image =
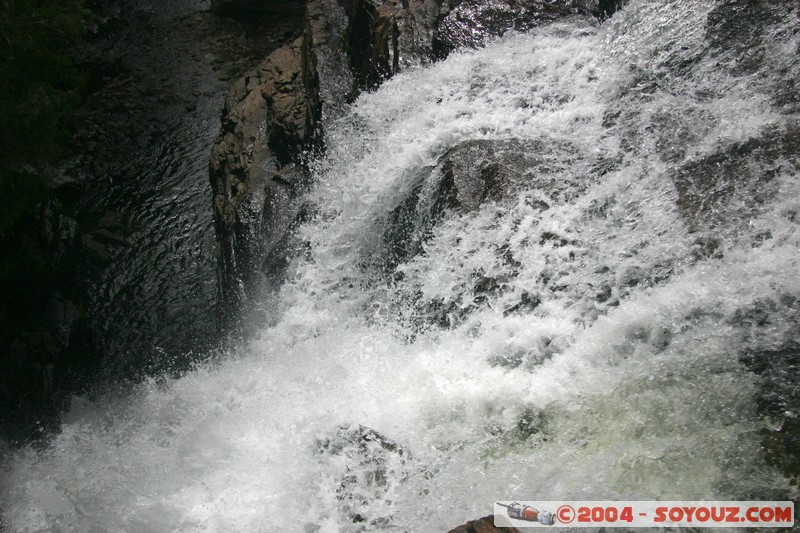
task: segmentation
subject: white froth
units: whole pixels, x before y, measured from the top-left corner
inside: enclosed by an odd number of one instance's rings
[[[755,409],[756,378],[739,361],[743,339],[729,318],[759,300],[800,294],[799,234],[789,215],[800,210],[796,169],[789,163],[777,177],[779,194],[745,224],[735,223],[720,246],[722,257],[693,258],[696,241],[680,214],[670,170],[647,127],[656,116],[691,116],[694,139],[679,159],[690,161],[783,124],[761,81],[728,77],[701,61],[682,89],[637,94],[636,81],[659,74],[676,55],[696,53],[703,45],[704,20],[711,2],[636,2],[601,28],[573,21],[502,39],[481,50],[461,52],[436,65],[403,73],[358,100],[329,132],[328,156],[318,164],[315,200],[322,212],[299,232],[311,245],[310,258],[298,259],[277,300],[275,323],[226,359],[175,379],[147,381],[130,396],[91,403],[77,398],[61,432],[45,450],[18,450],[4,462],[0,501],[11,531],[151,532],[168,531],[357,531],[341,508],[343,477],[374,467],[347,456],[323,453],[318,446],[343,426],[372,428],[409,452],[388,471],[384,484],[352,488],[372,495],[359,511],[389,521],[366,524],[368,530],[443,531],[487,513],[496,499],[732,499],[786,489],[786,481],[761,457],[759,430],[767,425]],[[363,261],[380,248],[386,213],[397,206],[444,152],[466,139],[536,139],[549,148],[541,172],[576,192],[543,210],[532,201],[548,191],[524,190],[504,203],[487,203],[475,212],[451,216],[434,227],[422,253],[397,266],[403,280],[387,284]],[[451,328],[418,326],[431,300],[464,312]],[[502,280],[503,289],[474,307],[475,273]],[[526,293],[539,295],[540,305],[518,312],[507,312]],[[787,330],[777,327],[762,334],[765,343],[777,342]],[[751,238],[768,227],[773,238],[754,248]],[[621,124],[603,125],[608,112],[623,109]],[[516,267],[502,260],[500,249],[513,255]],[[599,161],[611,161],[605,174],[595,171]],[[696,96],[713,86],[717,97]],[[607,285],[608,299],[594,298]],[[563,236],[564,245],[545,237]]]

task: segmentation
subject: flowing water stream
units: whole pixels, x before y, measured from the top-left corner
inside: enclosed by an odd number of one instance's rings
[[[746,363],[761,352],[776,353],[798,335],[800,183],[797,172],[797,139],[798,20],[789,2],[765,2],[761,15],[748,13],[752,35],[735,29],[735,16],[707,0],[634,1],[600,27],[579,19],[562,21],[523,35],[509,35],[480,50],[460,52],[433,66],[407,71],[357,100],[350,111],[329,128],[327,155],[316,163],[315,216],[298,230],[299,252],[281,289],[269,299],[269,320],[256,337],[223,358],[175,379],[151,380],[129,394],[92,403],[76,399],[60,433],[44,450],[17,450],[4,462],[0,499],[10,531],[443,531],[487,513],[496,499],[763,499],[797,496],[786,477],[765,460],[761,438],[781,421],[759,407],[765,378]],[[515,138],[529,164],[525,178],[474,209],[436,208],[444,153],[465,141],[505,141]],[[396,224],[406,224],[404,253],[398,254]],[[406,204],[415,217],[391,216]]]

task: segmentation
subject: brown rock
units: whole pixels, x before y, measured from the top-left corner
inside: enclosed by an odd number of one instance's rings
[[[217,237],[218,280],[221,308],[231,311],[238,309],[245,295],[256,291],[252,275],[259,269],[257,263],[266,253],[265,243],[278,240],[289,223],[278,226],[264,224],[262,215],[266,199],[272,195],[268,189],[280,185],[271,178],[282,168],[302,161],[304,151],[311,150],[321,135],[318,123],[320,112],[315,65],[308,63],[310,55],[304,51],[306,40],[299,38],[290,44],[273,52],[251,73],[234,83],[224,105],[222,131],[212,150],[210,175],[214,197],[215,228]],[[271,217],[272,221],[292,218],[291,213],[287,216]],[[292,211],[292,195],[285,209]]]
[[[476,520],[470,521],[451,530],[447,533],[520,533],[517,528],[511,527],[510,522],[507,526],[499,527],[494,526],[494,515],[489,515]]]

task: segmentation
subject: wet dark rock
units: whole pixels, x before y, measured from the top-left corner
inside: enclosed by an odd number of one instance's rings
[[[718,236],[707,234],[734,220],[739,222],[737,229],[745,227],[747,223],[777,192],[776,176],[783,172],[794,172],[794,162],[800,153],[800,129],[794,119],[786,121],[787,127],[769,127],[749,140],[721,146],[716,152],[700,157],[692,157],[689,148],[702,142],[703,130],[712,120],[701,107],[681,109],[679,113],[664,111],[655,113],[649,126],[655,134],[655,147],[662,159],[669,165],[678,194],[679,209],[690,230],[702,234],[692,255],[697,259],[719,256]],[[796,113],[800,106],[797,98],[796,77],[790,69],[766,72],[762,69],[774,41],[769,37],[776,32],[787,31],[782,22],[796,15],[796,2],[784,0],[732,0],[716,4],[708,14],[704,46],[678,53],[659,68],[659,72],[670,72],[669,79],[649,79],[654,87],[664,88],[671,83],[692,83],[693,62],[705,54],[713,58],[715,67],[734,76],[757,76],[762,82],[765,94],[772,96],[774,111],[784,114]],[[626,111],[621,111],[623,123]]]
[[[771,231],[765,230],[760,232],[753,236],[752,241],[752,245],[754,248],[760,246],[767,241],[771,240],[773,237]]]
[[[497,249],[499,256],[503,263],[511,267],[516,270],[522,266],[522,263],[516,259],[510,245],[508,244],[504,244]]]
[[[453,208],[465,213],[474,210],[487,201],[502,202],[513,198],[521,190],[539,190],[549,199],[549,204],[542,200],[542,207],[567,200],[582,190],[583,184],[553,178],[552,165],[558,165],[553,147],[542,141],[509,139],[496,141],[482,140],[471,140],[463,142],[443,155],[434,171],[441,175],[436,206],[441,209]]]
[[[259,0],[260,27],[208,11],[208,3],[183,0],[150,3],[95,0],[84,3],[94,16],[87,16],[88,34],[69,52],[87,81],[60,101],[58,116],[76,103],[74,113],[64,117],[72,136],[63,147],[64,158],[55,169],[34,169],[49,178],[47,200],[24,220],[25,229],[4,245],[17,272],[4,285],[0,314],[0,351],[3,369],[0,384],[0,431],[13,428],[13,439],[41,436],[36,420],[52,418],[75,389],[71,387],[99,369],[96,343],[106,343],[104,366],[126,365],[126,372],[106,377],[121,380],[134,379],[143,373],[132,344],[143,338],[141,353],[154,354],[172,369],[173,353],[206,352],[200,343],[214,336],[213,291],[208,289],[213,242],[205,237],[211,208],[201,179],[217,114],[227,85],[216,82],[222,65],[227,75],[237,77],[277,46],[274,28],[299,36],[302,26],[302,0]],[[138,224],[136,239],[129,244],[120,212]],[[76,307],[82,319],[72,320]],[[41,71],[42,82],[52,73]],[[276,18],[276,9],[288,15]],[[298,17],[287,16],[299,8]]]
[[[436,225],[449,216],[463,216],[477,209],[486,202],[506,203],[516,200],[520,191],[535,191],[538,197],[536,209],[545,209],[574,198],[591,182],[592,175],[572,180],[564,180],[562,172],[557,180],[554,170],[566,164],[560,157],[569,146],[550,144],[547,140],[527,141],[508,139],[504,140],[471,140],[463,142],[445,153],[434,167],[421,168],[412,180],[415,184],[409,193],[386,217],[383,237],[385,252],[372,255],[366,262],[387,274],[387,278],[397,275],[397,266],[422,252]],[[510,288],[508,281],[517,274],[521,264],[507,243],[494,249],[498,261],[509,267],[508,272],[499,278],[476,271],[470,283],[466,283],[460,296],[449,299],[428,300],[413,291],[403,297],[415,308],[411,326],[422,328],[430,327],[451,328],[461,323],[469,313],[489,304]],[[504,315],[532,311],[542,302],[537,294],[523,293],[519,301],[504,309]],[[579,244],[569,236],[543,231],[539,242],[555,247],[572,246]],[[558,290],[562,288],[549,286],[547,290]],[[547,279],[541,283],[547,287]]]
[[[575,245],[576,241],[567,238],[563,236],[553,232],[549,231],[545,231],[540,234],[539,244],[543,245],[547,243],[554,247],[561,247],[565,246],[569,244]]]
[[[98,241],[107,245],[130,246],[130,242],[122,235],[106,229],[98,229],[91,232],[91,236]]]
[[[794,124],[784,130],[769,130],[759,137],[735,144],[702,159],[690,161],[678,168],[673,178],[678,194],[678,208],[692,230],[705,229],[735,220],[746,221],[777,193],[777,175],[786,170],[785,166],[800,157],[800,126]]]
[[[535,309],[541,304],[541,298],[535,295],[531,295],[528,291],[523,291],[518,302],[503,311],[503,317],[518,313],[529,312]]]
[[[448,13],[439,25],[435,41],[438,49],[447,51],[465,47],[478,47],[483,45],[489,40],[502,35],[509,30],[526,31],[536,27],[579,12],[578,2],[532,1],[516,0],[464,0]]]
[[[600,303],[604,303],[608,301],[612,296],[612,288],[610,284],[604,283],[599,289],[596,293],[595,296],[596,301]]]
[[[25,330],[17,332],[17,337],[9,342],[3,337],[3,371],[0,375],[0,428],[4,439],[12,443],[25,443],[35,439],[44,439],[58,427],[60,412],[69,406],[70,395],[88,380],[97,364],[93,335],[86,321],[83,308],[76,302],[55,291],[42,309],[38,321],[26,323]],[[29,289],[30,295],[35,295],[35,291]]]
[[[516,140],[504,141],[487,141],[475,140],[462,143],[445,154],[440,161],[442,177],[440,186],[442,199],[445,205],[467,212],[476,209],[487,200],[499,201],[520,187],[532,164],[536,149],[535,144]]]
[[[800,486],[800,393],[796,386],[800,377],[800,343],[793,339],[777,349],[749,350],[741,358],[742,362],[753,372],[760,376],[762,380],[757,400],[760,414],[767,416],[778,425],[777,429],[762,429],[762,443],[767,462],[781,471],[796,486]]]
[[[792,0],[729,0],[718,5],[709,13],[706,27],[707,37],[712,53],[735,60],[720,64],[729,66],[734,74],[739,75],[752,74],[763,66],[769,43],[769,34],[763,29],[795,14],[798,5]]]
[[[382,268],[388,272],[393,272],[396,266],[406,259],[419,253],[422,249],[422,245],[430,230],[438,220],[436,213],[429,213],[420,205],[421,199],[421,191],[424,181],[433,169],[427,168],[422,170],[417,178],[417,184],[405,199],[387,215],[387,220],[385,224],[384,240],[387,250],[383,257]]]
[[[396,14],[403,8],[396,2],[373,3],[369,0],[346,0],[342,2],[349,20],[348,29],[349,56],[351,69],[359,90],[374,89],[383,81],[399,70],[399,56],[398,49],[399,31]]]
[[[270,26],[299,34],[303,3],[295,0],[265,0],[258,3],[288,10],[300,8],[299,17],[274,18],[261,26],[258,36],[247,30],[255,26],[210,12],[206,3],[183,0],[156,4],[146,9],[134,2],[98,0],[86,3],[96,16],[89,34],[75,54],[88,80],[78,99],[82,102],[71,121],[73,136],[52,186],[52,214],[30,224],[41,227],[41,262],[48,266],[33,284],[27,283],[23,303],[12,305],[15,324],[13,336],[0,335],[2,353],[10,343],[19,347],[19,365],[4,365],[3,379],[22,383],[0,399],[0,411],[13,413],[10,424],[19,427],[23,419],[29,422],[28,433],[38,435],[36,419],[48,417],[63,406],[59,399],[99,383],[90,381],[102,367],[107,380],[133,380],[149,371],[137,358],[141,352],[162,362],[149,368],[177,370],[173,353],[206,352],[201,343],[214,336],[213,291],[208,291],[208,275],[213,276],[213,263],[206,259],[214,244],[205,238],[206,225],[182,217],[188,212],[207,220],[212,212],[197,175],[203,164],[227,84],[218,83],[212,59],[236,77],[277,46]],[[78,309],[81,318],[73,323],[54,318],[52,290]],[[127,240],[129,233],[124,220],[137,220],[136,239]],[[42,344],[30,341],[40,335],[56,341]],[[192,243],[192,268],[187,268],[188,242]],[[112,366],[125,367],[122,372],[108,371]],[[170,242],[170,253],[163,253],[164,243]],[[186,195],[193,186],[201,193]],[[185,112],[197,103],[191,117]]]
[[[432,326],[444,329],[451,329],[462,323],[464,318],[469,312],[470,308],[462,308],[456,301],[446,301],[440,298],[432,300],[423,300],[417,305],[418,311],[415,325],[420,329],[424,329]]]
[[[102,243],[96,238],[92,234],[83,236],[83,244],[89,258],[100,265],[107,264],[111,259],[111,253],[107,245]]]
[[[759,414],[770,421],[770,428],[761,429],[764,455],[768,463],[778,469],[796,486],[800,486],[800,389],[796,386],[800,379],[800,326],[797,316],[800,309],[800,300],[793,294],[785,294],[777,298],[767,298],[759,299],[749,306],[738,310],[727,320],[729,324],[742,332],[742,344],[744,348],[739,358],[744,367],[758,377],[758,391],[756,395],[756,404]]]
[[[500,285],[497,279],[492,277],[487,277],[480,273],[475,275],[475,281],[473,287],[474,293],[479,294],[496,291],[500,286]]]
[[[709,258],[720,259],[723,255],[720,249],[722,244],[719,238],[711,237],[704,237],[702,236],[694,240],[692,247],[692,258],[697,261]]]
[[[298,9],[298,2],[289,2],[282,0],[211,0],[211,9],[218,14],[241,20],[252,21],[255,19],[258,24],[258,19],[268,16],[275,16],[275,13],[284,14]]]
[[[398,0],[340,0],[348,19],[347,32],[347,45],[349,61],[355,84],[355,92],[374,89],[383,81],[408,66],[427,62],[444,57],[452,48],[445,50],[436,37],[439,25],[455,3],[444,0],[419,0],[411,2]]]
[[[221,308],[231,314],[242,306],[246,298],[256,291],[258,263],[269,250],[269,242],[280,238],[298,210],[295,187],[285,188],[287,183],[299,183],[304,151],[313,150],[321,135],[318,122],[321,110],[316,65],[310,50],[313,46],[310,33],[275,51],[247,76],[237,81],[225,102],[222,132],[212,151],[210,170],[214,204],[214,213],[217,242],[217,275]]]
[[[519,533],[518,529],[511,526],[511,523],[502,515],[498,517],[499,523],[505,521],[506,525],[498,527],[494,525],[495,521],[494,515],[490,515],[478,519],[467,522],[447,532],[450,533]]]
[[[395,2],[342,2],[343,8],[329,0],[313,0],[306,5],[304,37],[274,52],[253,71],[235,83],[223,109],[222,130],[212,152],[210,171],[214,201],[215,230],[217,238],[217,272],[220,310],[223,326],[259,294],[262,278],[276,273],[263,271],[264,264],[277,268],[286,264],[286,249],[278,244],[288,242],[287,230],[294,227],[300,213],[299,196],[306,190],[308,173],[305,165],[309,154],[322,149],[323,132],[322,115],[334,116],[338,107],[351,96],[354,89],[383,79],[397,69],[396,61],[387,69],[388,54],[395,54],[397,44],[388,28],[397,25],[396,15],[405,8]]]
[[[78,306],[72,301],[63,299],[59,293],[55,293],[47,306],[46,311],[47,319],[54,325],[53,330],[55,333],[55,341],[61,346],[65,348],[69,343],[72,331],[81,314]]]
[[[291,211],[293,217],[287,221],[284,217],[289,213],[285,208],[285,198],[276,194],[266,201],[264,227],[284,228],[283,232],[275,231],[271,233],[272,240],[266,243],[268,251],[264,256],[259,268],[266,283],[276,288],[283,279],[283,275],[289,265],[291,259],[298,256],[308,248],[308,243],[302,241],[297,237],[296,232],[300,225],[311,220],[316,213],[316,206],[306,201],[302,202],[296,210]],[[275,193],[275,188],[269,192]],[[270,218],[274,216],[277,220]]]
[[[318,461],[338,466],[341,470],[336,489],[336,496],[340,503],[339,510],[345,520],[356,523],[385,524],[391,522],[391,516],[386,514],[375,514],[375,506],[385,512],[391,505],[391,491],[396,484],[406,478],[413,469],[413,462],[410,453],[400,445],[373,429],[360,425],[340,426],[331,437],[318,440],[316,448]]]
[[[69,356],[81,348],[76,336],[84,336],[85,326],[81,319],[85,311],[79,302],[80,285],[76,283],[77,273],[85,263],[84,244],[85,236],[78,221],[71,216],[69,196],[47,199],[36,213],[31,214],[25,224],[16,228],[13,236],[19,248],[12,248],[12,257],[6,257],[2,266],[12,269],[13,277],[6,274],[0,308],[0,359],[3,369],[0,373],[0,436],[10,442],[27,442],[55,429],[58,421],[57,413],[68,405],[75,366]],[[74,182],[62,180],[57,190],[71,186]],[[6,238],[4,246],[12,244]]]
[[[762,444],[767,463],[778,469],[796,486],[800,486],[800,438],[800,417],[786,418],[777,430],[762,430]]]
[[[273,181],[290,189],[294,189],[298,186],[299,178],[296,166],[293,163],[282,168],[273,174],[272,179]]]
[[[596,2],[587,2],[585,8],[590,9],[595,16],[602,20],[604,20],[612,16],[617,11],[623,7],[628,3],[628,0],[600,0]]]
[[[258,265],[271,251],[271,244],[280,241],[297,213],[298,199],[307,184],[308,173],[305,167],[307,154],[323,148],[323,117],[330,118],[361,90],[371,90],[406,66],[432,61],[464,43],[456,37],[458,24],[466,24],[470,33],[486,38],[512,27],[523,29],[575,13],[599,15],[605,8],[593,0],[488,3],[485,7],[476,2],[372,0],[314,0],[307,3],[303,38],[273,53],[259,67],[236,82],[224,105],[221,134],[213,150],[210,167],[217,239],[217,271],[220,309],[223,324],[258,293],[259,280],[267,273],[258,271]],[[458,147],[441,161],[442,193],[433,210],[440,213],[449,206],[471,211],[487,200],[498,200],[506,195],[526,172],[534,147],[513,141],[472,141]],[[399,222],[397,232],[386,241],[398,248],[388,255],[398,259],[417,253],[421,237],[432,224],[424,222],[411,231],[412,197],[390,215]]]
[[[647,275],[643,268],[636,266],[631,266],[626,268],[618,275],[617,284],[620,288],[629,290],[634,288],[644,281]]]
[[[533,1],[513,0],[417,0],[412,2],[397,0],[340,0],[348,19],[346,40],[350,65],[357,90],[371,90],[400,70],[409,66],[444,58],[452,51],[464,46],[475,47],[511,29],[524,31],[568,15],[581,14],[607,18],[622,4],[622,0],[546,0]]]

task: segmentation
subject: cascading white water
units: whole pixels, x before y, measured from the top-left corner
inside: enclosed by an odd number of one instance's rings
[[[270,311],[275,321],[226,359],[175,379],[147,382],[131,395],[92,403],[76,399],[61,432],[45,450],[18,450],[4,460],[0,504],[11,531],[443,531],[490,511],[497,499],[730,499],[792,496],[788,481],[762,457],[760,431],[771,424],[755,406],[760,379],[741,362],[743,350],[776,347],[797,329],[796,316],[778,305],[768,326],[747,330],[734,318],[760,302],[800,297],[797,161],[784,157],[771,175],[767,199],[756,205],[745,197],[724,202],[703,224],[691,224],[681,212],[676,170],[772,131],[785,131],[798,117],[775,106],[772,92],[782,76],[798,76],[796,18],[771,24],[769,62],[753,73],[731,69],[737,58],[708,52],[705,28],[713,3],[703,0],[659,2],[635,1],[600,28],[573,19],[502,39],[481,50],[460,52],[439,64],[401,74],[360,99],[328,133],[327,157],[317,163],[316,218],[298,231],[304,246]],[[382,262],[390,213],[417,189],[422,208],[432,199],[438,158],[462,141],[520,139],[533,145],[531,184],[467,213],[451,209],[429,230],[420,250],[386,272]],[[719,238],[712,253],[701,253],[698,242],[712,233]],[[536,295],[538,305],[518,306],[525,294]],[[480,279],[494,279],[494,290],[481,290]],[[755,176],[764,161],[745,163]]]

